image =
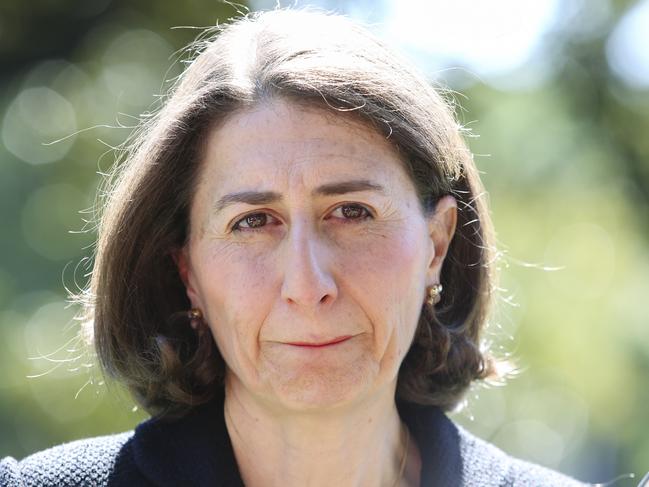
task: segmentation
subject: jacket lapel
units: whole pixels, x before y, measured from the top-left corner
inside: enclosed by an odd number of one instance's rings
[[[223,400],[222,395],[206,405],[202,406],[179,420],[171,421],[152,419],[138,426],[133,437],[133,452],[135,461],[144,476],[156,486],[165,487],[179,486],[196,487],[243,487],[225,424],[223,413]]]
[[[460,438],[458,430],[454,423],[439,408],[432,406],[423,406],[407,403],[398,403],[398,407],[401,418],[407,425],[419,448],[422,460],[421,487],[462,487],[463,463],[460,445]]]

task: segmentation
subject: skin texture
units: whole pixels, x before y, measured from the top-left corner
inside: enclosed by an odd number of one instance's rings
[[[394,404],[397,372],[412,340],[427,287],[439,281],[439,274],[456,222],[456,202],[450,195],[441,199],[433,218],[423,216],[414,188],[395,149],[382,136],[346,116],[275,100],[233,115],[209,134],[190,217],[190,239],[176,260],[192,304],[201,310],[227,366],[225,418],[245,485],[393,485],[403,451],[403,429]]]

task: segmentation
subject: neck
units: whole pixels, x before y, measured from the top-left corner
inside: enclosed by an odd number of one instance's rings
[[[406,480],[399,478],[405,451],[406,431],[400,420],[394,401],[394,388],[360,404],[320,411],[299,412],[282,410],[258,400],[241,387],[228,381],[226,388],[225,419],[235,455],[244,482],[247,487],[270,486],[327,486],[356,487],[369,485],[387,487],[407,485]]]

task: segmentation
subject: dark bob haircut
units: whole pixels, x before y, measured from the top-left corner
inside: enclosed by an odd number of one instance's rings
[[[196,54],[160,109],[141,124],[107,184],[98,227],[98,240],[90,289],[82,296],[88,337],[92,339],[104,373],[127,386],[144,409],[157,416],[179,416],[212,398],[222,387],[226,366],[209,331],[197,333],[185,321],[190,304],[173,258],[189,237],[189,213],[207,133],[237,111],[278,98],[325,109],[337,116],[352,117],[383,135],[395,146],[418,192],[422,213],[431,214],[441,196],[452,194],[458,202],[458,223],[442,269],[443,299],[433,308],[423,305],[415,338],[398,374],[397,399],[438,406],[447,411],[457,407],[474,379],[499,379],[500,365],[480,342],[494,296],[494,238],[485,193],[471,155],[462,138],[462,127],[455,121],[452,106],[416,70],[368,32],[343,17],[313,11],[279,10],[253,14],[212,30],[193,46]]]

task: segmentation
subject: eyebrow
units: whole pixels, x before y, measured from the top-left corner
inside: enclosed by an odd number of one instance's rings
[[[281,193],[270,191],[241,191],[227,194],[217,200],[214,206],[215,211],[218,212],[235,203],[245,203],[251,205],[260,205],[274,203],[280,201],[282,197]],[[348,193],[366,191],[373,191],[385,194],[386,190],[383,186],[366,180],[350,180],[338,182],[329,183],[319,186],[312,191],[312,195],[317,196],[326,196],[346,194]]]

